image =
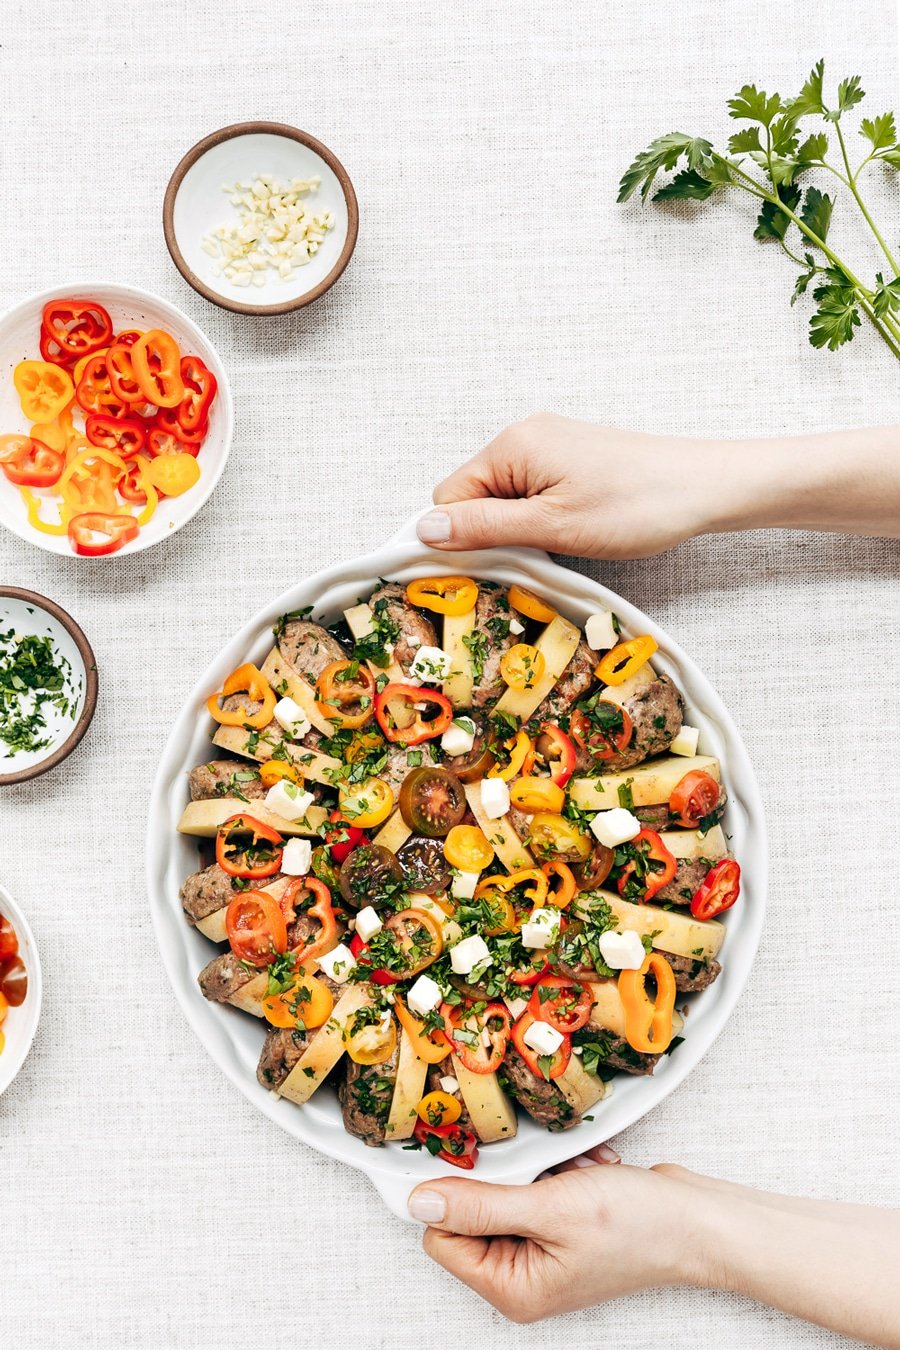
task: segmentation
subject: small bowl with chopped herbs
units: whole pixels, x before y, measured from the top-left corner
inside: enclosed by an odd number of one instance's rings
[[[18,784],[49,771],[72,753],[86,732],[95,711],[98,683],[94,654],[82,630],[66,611],[49,599],[27,590],[0,586],[0,787]]]
[[[285,314],[314,302],[338,280],[351,258],[358,234],[358,204],[350,178],[340,161],[324,144],[306,132],[281,123],[256,121],[229,125],[205,137],[186,153],[173,173],[165,195],[163,213],[165,239],[173,261],[187,282],[210,302],[232,311],[260,316]]]

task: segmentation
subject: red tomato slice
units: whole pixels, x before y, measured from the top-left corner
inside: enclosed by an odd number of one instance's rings
[[[18,954],[18,939],[13,925],[6,916],[0,914],[0,963]]]
[[[11,1007],[18,1007],[23,1003],[27,993],[28,978],[26,968],[21,958],[17,955],[11,957],[0,965],[0,990]]]
[[[226,912],[226,930],[232,950],[239,959],[257,967],[266,967],[277,954],[284,952],[287,947],[287,928],[281,909],[273,897],[261,891],[249,890],[234,896]]]
[[[593,1000],[589,989],[571,978],[550,975],[539,979],[529,1001],[528,1010],[534,1019],[544,1021],[561,1033],[568,1034],[583,1027],[588,1022],[593,1004]]]
[[[696,829],[704,817],[714,811],[718,803],[720,790],[718,782],[709,774],[702,770],[693,770],[688,773],[678,782],[671,795],[669,803],[670,814],[678,818],[678,823],[686,828]]]

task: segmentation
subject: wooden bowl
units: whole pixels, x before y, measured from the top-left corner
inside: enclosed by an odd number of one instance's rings
[[[52,743],[40,751],[20,752],[8,758],[0,758],[0,787],[22,783],[49,771],[71,754],[84,736],[95,712],[98,689],[97,667],[92,649],[80,627],[65,610],[47,598],[27,590],[13,587],[0,587],[0,631],[6,631],[11,625],[18,632],[52,637],[56,648],[70,663],[77,694],[73,696],[74,705],[71,716],[61,716],[49,722]],[[0,752],[5,748],[0,741]]]
[[[163,226],[167,245],[173,261],[187,282],[209,301],[230,311],[260,316],[284,314],[311,304],[335,284],[345,269],[356,245],[359,219],[356,195],[344,166],[326,146],[306,132],[284,124],[259,121],[229,125],[203,138],[184,155],[168,183],[163,206]],[[237,287],[221,274],[221,260],[208,256],[202,242],[219,225],[234,217],[235,211],[222,187],[227,183],[248,182],[260,173],[270,173],[280,180],[319,177],[322,185],[309,204],[332,211],[336,223],[308,264],[295,268],[293,276],[283,280],[269,272],[264,286],[252,292],[260,301],[250,302],[247,288]]]

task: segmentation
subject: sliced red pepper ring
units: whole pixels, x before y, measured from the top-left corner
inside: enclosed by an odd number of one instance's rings
[[[618,989],[625,1012],[625,1034],[629,1045],[640,1053],[659,1055],[670,1046],[673,1034],[673,1015],[676,993],[675,977],[671,966],[660,953],[650,952],[639,970],[622,970],[618,978]],[[647,976],[652,976],[656,984],[656,996],[652,1000],[646,990]]]
[[[522,769],[523,774],[528,775],[532,774],[536,764],[544,766],[549,771],[551,780],[559,787],[565,787],[575,769],[576,761],[576,749],[571,738],[555,723],[546,721],[540,724],[539,733]]]
[[[89,358],[83,369],[82,374],[75,391],[75,400],[85,413],[103,414],[113,417],[126,417],[130,411],[130,405],[119,398],[113,393],[106,364],[107,353],[99,352]]]
[[[329,826],[325,834],[325,841],[335,864],[341,864],[358,845],[366,841],[367,837],[361,827],[347,822],[338,809],[329,815]]]
[[[436,1158],[464,1170],[473,1170],[478,1155],[477,1139],[472,1130],[457,1123],[434,1126],[418,1118],[414,1131],[414,1139],[421,1144]]]
[[[551,967],[546,961],[544,951],[536,951],[530,952],[525,950],[526,964],[510,968],[508,973],[512,983],[524,987],[533,986],[546,975],[551,973]]]
[[[534,1019],[544,1021],[561,1033],[568,1034],[583,1027],[588,1022],[593,1005],[593,999],[589,988],[574,979],[556,975],[548,975],[540,978],[536,983],[528,1005],[528,1010]]]
[[[102,413],[91,413],[86,417],[85,428],[87,438],[92,444],[116,452],[126,459],[138,454],[144,449],[147,437],[145,428],[137,419],[127,418],[118,418]]]
[[[188,454],[196,458],[199,453],[200,447],[199,443],[183,439],[178,435],[166,430],[159,426],[151,425],[147,434],[147,450],[152,458],[170,455]]]
[[[711,868],[693,896],[690,907],[692,916],[700,920],[708,920],[724,912],[733,906],[739,897],[740,889],[741,870],[739,865],[734,859],[724,859]]]
[[[399,982],[406,976],[401,974],[395,974],[382,967],[373,967],[369,944],[362,939],[359,934],[355,934],[350,942],[350,950],[357,962],[366,972],[368,980],[372,983],[383,986],[391,985]]]
[[[130,349],[133,375],[144,398],[156,407],[178,407],[184,396],[184,388],[180,368],[181,359],[178,345],[170,334],[160,329],[152,329],[139,337]]]
[[[46,488],[56,484],[65,468],[65,456],[37,439],[23,435],[8,435],[0,437],[0,467],[8,480],[19,486]]]
[[[178,420],[178,408],[159,408],[152,420],[155,428],[175,438],[185,447],[194,445],[199,446],[204,441],[209,429],[208,422],[204,422],[196,428],[190,431],[186,430]]]
[[[565,1034],[562,1043],[552,1056],[542,1056],[526,1044],[524,1037],[531,1025],[537,1020],[530,1011],[525,1011],[512,1028],[512,1042],[517,1052],[536,1076],[548,1081],[558,1078],[564,1073],[570,1061],[572,1050],[570,1038]]]
[[[68,527],[68,536],[74,550],[79,555],[92,557],[108,555],[118,551],[128,542],[137,536],[139,529],[138,523],[131,515],[120,515],[97,512],[85,512],[71,518]]]
[[[674,878],[677,868],[677,860],[665,845],[657,831],[644,827],[630,842],[618,846],[617,855],[620,851],[626,854],[626,861],[621,865],[617,880],[618,891],[625,899],[638,903],[643,903],[651,899]]]
[[[136,404],[144,401],[142,390],[134,375],[131,354],[132,342],[123,342],[122,335],[118,335],[106,354],[106,366],[112,391],[117,398],[130,404]],[[134,341],[141,335],[136,333]]]
[[[77,358],[108,345],[113,333],[112,319],[104,307],[93,301],[77,299],[57,299],[44,304],[42,315],[42,325],[48,335],[65,355]]]
[[[401,683],[393,683],[388,685],[375,697],[375,717],[386,739],[392,742],[412,746],[441,735],[450,727],[455,713],[452,704],[444,695],[432,689]],[[433,718],[426,720],[423,714],[423,708],[416,705],[424,705],[424,711],[434,707],[437,711]],[[414,720],[408,725],[400,725],[400,716],[405,720],[405,714],[414,714]],[[392,707],[394,703],[404,713],[399,713]]]
[[[305,943],[297,949],[302,964],[307,967],[321,956],[333,950],[339,943],[340,933],[329,888],[319,879],[307,876],[297,878],[290,883],[280,898],[280,907],[287,923],[292,923],[300,910],[319,921],[321,928],[314,941]],[[303,911],[303,903],[307,896],[314,897],[314,903]]]
[[[284,840],[278,831],[248,814],[238,814],[227,819],[217,830],[215,851],[217,864],[230,876],[248,879],[262,879],[277,873],[281,864]]]
[[[445,1002],[439,1008],[444,1024],[442,1035],[460,1060],[473,1073],[484,1074],[496,1072],[504,1059],[510,1035],[511,1015],[505,1004],[498,1002],[454,1006]]]
[[[187,355],[181,358],[180,372],[184,389],[184,395],[176,410],[177,421],[183,432],[190,434],[205,426],[208,421],[209,411],[217,393],[217,382],[215,377],[198,356]]]

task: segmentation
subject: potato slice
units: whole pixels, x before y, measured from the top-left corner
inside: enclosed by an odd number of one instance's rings
[[[400,1140],[410,1138],[415,1130],[418,1105],[424,1095],[428,1068],[428,1064],[417,1056],[411,1037],[401,1027],[397,1074],[385,1132],[387,1140]]]
[[[277,756],[294,765],[304,778],[333,787],[335,783],[334,774],[343,767],[340,760],[294,742],[276,739],[272,742],[266,739],[267,728],[257,736],[242,727],[227,727],[221,726],[212,738],[215,745],[229,752],[264,763],[274,757],[273,753],[277,747]],[[275,722],[269,726],[280,734],[281,729]]]
[[[411,830],[404,820],[399,810],[395,810],[378,832],[373,838],[373,842],[395,853],[412,834]]]
[[[582,1065],[580,1057],[573,1054],[565,1071],[555,1081],[556,1087],[561,1090],[578,1115],[582,1115],[597,1103],[609,1096],[613,1090],[612,1083],[607,1083],[596,1075],[588,1074]]]
[[[486,1144],[514,1137],[517,1131],[517,1117],[515,1108],[501,1088],[496,1073],[478,1074],[468,1069],[456,1055],[451,1055],[451,1072],[459,1082],[460,1094],[471,1119],[473,1128],[480,1141]]]
[[[533,866],[534,860],[526,845],[520,840],[511,819],[508,815],[498,819],[490,819],[484,811],[481,795],[481,782],[465,784],[465,795],[470,808],[478,824],[490,842],[497,857],[509,871],[513,871]]]
[[[219,827],[232,816],[247,815],[276,830],[283,835],[315,837],[319,835],[327,816],[323,807],[311,805],[302,821],[290,822],[281,816],[266,809],[261,801],[246,802],[236,798],[222,797],[191,802],[185,807],[177,827],[180,833],[203,837],[214,837]]]
[[[666,756],[645,763],[629,770],[597,777],[573,779],[570,788],[571,799],[579,807],[586,810],[606,810],[621,806],[617,790],[622,786],[630,786],[634,806],[647,806],[668,802],[677,783],[691,770],[704,770],[719,782],[721,777],[719,760],[710,756]]]
[[[677,860],[691,860],[699,858],[707,858],[713,861],[726,857],[728,853],[728,846],[722,827],[717,824],[705,833],[695,830],[681,830],[665,831],[660,833],[660,839]]]
[[[352,1017],[364,1007],[371,1005],[373,1000],[364,985],[354,985],[347,988],[336,1004],[329,1019],[316,1035],[276,1093],[300,1105],[310,1098],[345,1053],[347,1027]]]
[[[535,645],[545,658],[545,672],[532,688],[525,690],[507,688],[496,704],[496,711],[515,717],[521,723],[528,721],[545,697],[550,693],[574,655],[581,638],[581,630],[558,613],[542,632]]]
[[[599,697],[604,700],[612,702],[624,707],[625,703],[632,698],[643,689],[649,686],[657,677],[656,672],[648,661],[642,666],[630,677],[621,684],[616,686],[605,685],[601,688]]]
[[[468,613],[458,616],[444,615],[442,645],[451,660],[450,674],[442,682],[442,692],[456,708],[471,708],[474,683],[474,674],[471,653],[463,640],[474,630],[476,611],[474,607]]]
[[[602,890],[597,892],[609,906],[619,931],[632,930],[642,936],[651,935],[654,948],[674,955],[705,960],[716,956],[721,948],[726,932],[725,926],[715,920],[699,921],[686,912],[678,910],[665,910],[651,904],[632,904],[613,893]],[[574,910],[582,917],[589,917],[589,906],[580,895],[574,902]]]
[[[336,724],[324,714],[317,703],[313,686],[287,663],[277,646],[272,649],[261,668],[261,673],[280,697],[286,696],[292,698],[302,709],[311,725],[328,737],[333,736]]]

